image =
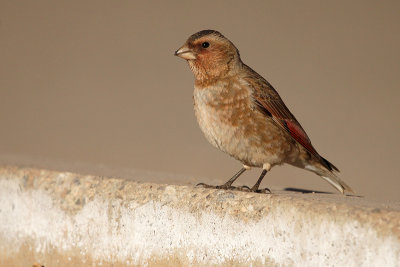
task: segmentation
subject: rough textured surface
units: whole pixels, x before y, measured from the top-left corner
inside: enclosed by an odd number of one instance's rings
[[[91,176],[83,176],[72,173],[12,167],[0,167],[0,266],[29,266],[35,263],[47,266],[98,265],[146,265],[150,266],[165,265],[225,266],[238,265],[279,265],[288,266],[300,264],[310,266],[345,265],[398,266],[400,259],[400,212],[398,207],[369,202],[357,197],[346,197],[338,195],[306,194],[278,192],[268,195],[157,184],[140,183],[119,179]]]

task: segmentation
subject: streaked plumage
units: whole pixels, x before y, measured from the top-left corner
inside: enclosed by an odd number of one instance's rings
[[[174,54],[187,60],[191,69],[195,76],[194,103],[194,109],[200,127],[208,141],[214,146],[235,158],[243,163],[244,168],[225,184],[216,188],[234,188],[230,185],[249,167],[259,167],[265,169],[258,181],[251,190],[256,192],[263,177],[273,166],[285,163],[309,170],[319,175],[341,192],[347,191],[352,192],[351,188],[335,175],[338,170],[335,166],[318,154],[304,130],[294,116],[286,106],[274,88],[261,76],[241,61],[239,51],[230,41],[217,31],[205,30],[192,35],[181,48]]]

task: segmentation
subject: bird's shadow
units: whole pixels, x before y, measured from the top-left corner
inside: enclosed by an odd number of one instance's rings
[[[318,193],[319,194],[334,194],[331,192],[320,191],[304,189],[300,188],[287,187],[283,189],[284,191],[293,192],[301,193],[306,194]]]
[[[335,193],[323,191],[310,190],[306,189],[299,188],[287,187],[288,188],[284,188],[283,191],[292,192],[307,194],[317,193],[318,194],[326,194],[331,195],[335,194]],[[365,196],[353,194],[346,194],[346,196],[351,197],[355,197],[362,198]]]

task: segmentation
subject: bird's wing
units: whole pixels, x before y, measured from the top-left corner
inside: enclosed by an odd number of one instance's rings
[[[312,145],[310,140],[305,131],[301,126],[292,113],[288,109],[284,103],[281,99],[273,99],[263,96],[259,95],[254,97],[255,101],[259,108],[265,109],[270,113],[273,120],[282,128],[286,131],[298,142],[312,154],[318,158],[320,157],[319,155]]]
[[[318,153],[312,145],[310,140],[305,131],[295,117],[286,106],[276,91],[265,79],[248,67],[246,66],[248,69],[247,73],[249,74],[246,78],[247,83],[252,87],[254,100],[257,106],[263,113],[268,115],[283,129],[289,133],[291,137],[304,147],[304,148],[318,159],[330,170],[332,169],[329,162],[325,163],[325,160]],[[337,168],[332,165],[333,168]]]

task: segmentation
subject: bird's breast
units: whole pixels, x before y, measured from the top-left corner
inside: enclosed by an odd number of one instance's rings
[[[225,83],[219,85],[202,88],[195,87],[193,98],[195,114],[199,125],[207,140],[215,147],[227,153],[247,165],[260,167],[267,162],[272,165],[281,162],[287,152],[291,150],[291,144],[287,141],[291,138],[280,128],[276,124],[271,118],[258,111],[254,106],[250,89],[245,86],[241,87],[240,84]]]
[[[243,134],[240,128],[252,118],[249,118],[251,106],[250,92],[246,89],[236,85],[230,84],[228,82],[222,84],[205,88],[199,88],[195,87],[193,98],[194,98],[194,104],[195,114],[201,129],[210,143],[216,147],[228,153],[232,150],[231,147],[237,146],[237,142],[241,139],[241,134]]]

